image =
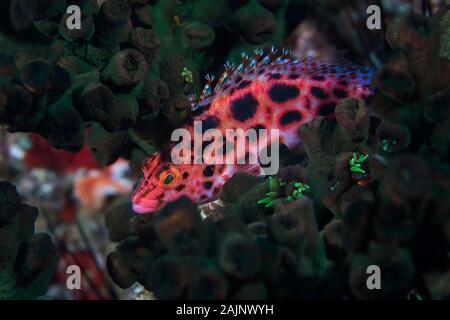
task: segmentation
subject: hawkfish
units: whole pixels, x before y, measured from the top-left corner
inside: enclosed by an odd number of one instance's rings
[[[241,63],[234,65],[226,63],[224,73],[216,80],[211,76],[206,77],[207,81],[200,98],[190,97],[193,109],[191,117],[183,127],[194,136],[199,133],[195,123],[201,123],[201,134],[209,129],[219,130],[225,137],[227,129],[259,130],[264,129],[277,129],[279,141],[291,149],[302,143],[296,131],[299,126],[312,120],[318,116],[333,117],[336,105],[344,99],[351,97],[364,100],[372,95],[371,83],[375,70],[368,66],[362,67],[349,62],[342,57],[337,57],[321,60],[310,58],[299,60],[292,51],[283,50],[279,51],[273,48],[267,53],[257,49],[251,57],[243,53]],[[139,213],[148,213],[157,211],[165,204],[185,195],[198,205],[211,202],[217,199],[225,183],[237,172],[244,172],[254,175],[262,174],[261,166],[257,164],[247,165],[236,163],[215,163],[194,161],[187,163],[180,163],[173,159],[173,149],[177,145],[172,142],[164,149],[151,155],[143,164],[143,177],[132,196],[133,210]],[[246,156],[257,154],[261,149],[261,140],[257,143],[249,143],[244,151]],[[195,144],[191,144],[191,158],[196,156]],[[273,142],[269,137],[262,142],[268,144]]]

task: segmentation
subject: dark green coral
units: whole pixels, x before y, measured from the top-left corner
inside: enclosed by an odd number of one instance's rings
[[[46,294],[53,274],[55,271],[59,258],[55,247],[49,235],[41,233],[34,233],[34,226],[38,213],[36,208],[27,205],[21,202],[20,198],[14,186],[6,182],[0,182],[0,299],[36,299]]]

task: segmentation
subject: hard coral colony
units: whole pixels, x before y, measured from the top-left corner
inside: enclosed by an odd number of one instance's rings
[[[408,0],[394,7],[380,1],[384,21],[382,30],[369,30],[366,25],[368,2],[279,0],[208,1],[147,0],[14,0],[1,2],[0,80],[1,166],[0,192],[0,298],[35,299],[50,295],[68,261],[78,261],[87,275],[82,283],[91,289],[88,298],[129,298],[134,292],[148,299],[449,299],[450,179],[449,157],[450,137],[450,6],[424,0],[420,11]],[[230,129],[280,130],[279,173],[270,177],[257,176],[264,168],[259,164],[174,163],[172,133],[182,127],[194,137],[214,128],[223,135]],[[368,267],[375,265],[382,270],[382,289],[372,290],[366,285]],[[248,159],[260,151],[257,141],[249,142],[244,149],[230,148],[237,158]],[[81,8],[81,29],[68,28],[69,4]],[[103,218],[115,251],[98,239],[102,231],[87,238],[86,230],[101,229]],[[105,273],[129,295],[122,296],[101,274]],[[34,232],[34,224],[53,234],[56,247],[48,235]],[[194,156],[198,147],[194,144],[187,149]],[[201,132],[196,132],[194,122],[201,122]],[[348,49],[345,59],[339,49]],[[264,140],[265,149],[274,141]],[[107,257],[100,266],[98,256]],[[30,200],[37,209],[23,203]],[[72,236],[71,227],[81,235]]]
[[[247,130],[252,128],[277,129],[280,133],[280,141],[291,149],[301,143],[297,133],[298,126],[311,120],[318,115],[328,115],[341,100],[347,97],[367,98],[371,93],[368,87],[372,77],[372,71],[349,64],[338,66],[335,61],[319,61],[307,59],[298,62],[291,52],[283,51],[278,54],[274,48],[267,56],[261,51],[256,51],[254,58],[244,54],[241,62],[235,66],[226,65],[224,73],[216,84],[210,76],[202,95],[198,101],[193,101],[196,107],[192,121],[201,121],[204,129],[219,129],[224,135],[227,130],[236,128]],[[246,172],[252,174],[260,174],[260,169],[258,165],[245,166],[225,164],[220,166],[209,164],[206,160],[204,165],[194,164],[173,165],[172,144],[169,147],[146,162],[143,169],[144,177],[133,196],[133,209],[140,213],[156,211],[164,204],[183,195],[190,197],[195,203],[202,204],[216,199],[224,183],[236,172]],[[235,147],[234,152],[237,159],[257,155],[263,139],[260,135],[259,140],[250,141],[247,147],[240,150]],[[189,121],[185,128],[194,135],[195,127]],[[173,177],[170,184],[166,183],[166,177]],[[267,138],[266,145],[273,143],[272,138]],[[190,154],[194,154],[196,150],[190,150]]]

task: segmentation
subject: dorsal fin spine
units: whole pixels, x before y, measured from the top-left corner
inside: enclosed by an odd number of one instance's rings
[[[298,59],[296,58],[295,51],[291,51],[283,48],[280,53],[273,45],[269,52],[265,54],[262,49],[255,49],[254,53],[251,57],[244,52],[241,53],[242,61],[237,65],[236,65],[227,61],[224,65],[224,71],[213,88],[212,84],[214,81],[214,76],[208,74],[205,77],[207,81],[197,102],[191,101],[192,108],[198,108],[202,104],[206,104],[210,99],[214,91],[221,89],[222,85],[228,81],[232,81],[245,72],[252,73],[259,68],[273,64],[280,65],[290,63],[298,63]],[[194,94],[189,99],[195,99]]]

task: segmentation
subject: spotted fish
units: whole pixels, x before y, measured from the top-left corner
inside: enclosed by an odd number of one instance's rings
[[[335,58],[326,60],[306,59],[299,61],[293,52],[272,50],[268,54],[257,49],[252,57],[243,54],[241,63],[237,65],[226,64],[224,72],[216,82],[212,76],[207,76],[207,83],[199,99],[190,97],[193,108],[192,117],[183,127],[195,137],[195,122],[201,123],[201,133],[209,129],[219,129],[226,137],[226,129],[279,129],[279,141],[289,148],[293,148],[301,142],[297,132],[299,126],[310,121],[319,115],[333,117],[336,104],[348,97],[364,99],[372,94],[370,85],[375,71],[369,67],[360,67],[346,61],[342,58]],[[154,154],[143,163],[143,177],[132,196],[133,210],[139,213],[153,212],[161,208],[164,204],[184,195],[189,197],[194,203],[203,204],[217,199],[224,184],[234,173],[242,171],[255,175],[260,174],[262,168],[258,165],[219,164],[173,164],[172,152],[176,143],[171,143],[166,149]],[[257,152],[255,145],[250,144],[245,151],[246,155]],[[194,159],[195,147],[192,143],[192,158]],[[267,144],[272,143],[268,137]]]

